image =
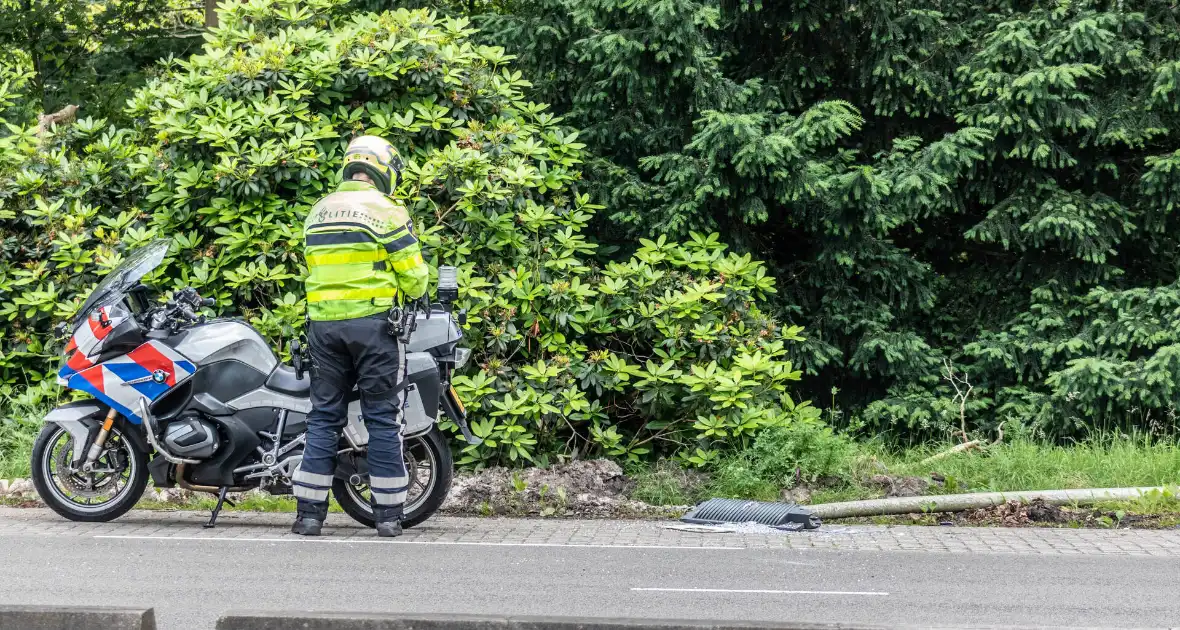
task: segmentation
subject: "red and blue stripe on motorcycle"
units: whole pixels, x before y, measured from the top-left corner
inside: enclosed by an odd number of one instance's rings
[[[195,366],[176,351],[157,341],[148,341],[129,352],[100,363],[92,361],[102,348],[102,342],[117,325],[120,313],[113,313],[103,308],[99,317],[89,318],[75,333],[66,348],[69,358],[58,374],[59,380],[70,388],[85,392],[109,405],[133,423],[139,424],[142,420],[139,414],[140,401],[145,400],[150,403],[196,372]]]

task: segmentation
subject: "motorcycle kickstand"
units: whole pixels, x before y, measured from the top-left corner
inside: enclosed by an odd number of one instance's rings
[[[222,486],[219,491],[218,497],[218,501],[213,510],[209,521],[202,527],[206,529],[214,528],[220,512],[225,504],[234,507],[235,503],[227,498],[228,486]]]

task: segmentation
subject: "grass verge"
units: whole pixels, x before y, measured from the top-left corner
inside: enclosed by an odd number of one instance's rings
[[[1146,438],[1108,435],[1063,447],[1022,439],[994,445],[982,452],[968,451],[930,462],[923,461],[950,446],[938,445],[895,451],[878,442],[853,442],[844,437],[812,429],[790,429],[760,441],[756,447],[721,462],[707,475],[685,471],[666,461],[649,469],[632,471],[636,485],[633,498],[659,505],[683,505],[714,497],[741,498],[769,501],[786,500],[814,504],[885,497],[900,480],[912,491],[927,495],[978,492],[1151,486],[1175,486],[1180,483],[1180,443]],[[1097,507],[1090,510],[1116,515],[1120,513],[1180,519],[1180,500],[1170,494]],[[910,517],[879,519],[875,522],[911,522]],[[799,448],[798,442],[809,444],[810,448]],[[806,432],[800,439],[792,434]]]
[[[1025,441],[1019,441],[997,445],[981,453],[970,452],[952,456],[926,464],[921,463],[934,449],[907,452],[886,464],[904,474],[921,475],[940,474],[962,491],[982,492],[987,491],[1060,489],[1148,486],[1161,486],[1180,483],[1180,444],[1169,441],[1155,441],[1145,437],[1103,436],[1066,447]]]

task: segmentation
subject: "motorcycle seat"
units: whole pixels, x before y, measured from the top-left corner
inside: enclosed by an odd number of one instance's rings
[[[293,396],[300,397],[310,397],[310,379],[305,371],[302,379],[296,377],[296,371],[291,367],[281,364],[274,369],[265,384],[268,389]]]

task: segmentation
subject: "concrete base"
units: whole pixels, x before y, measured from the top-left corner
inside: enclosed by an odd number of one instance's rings
[[[293,628],[304,630],[837,630],[872,630],[880,626],[725,622],[678,620],[605,619],[566,617],[507,617],[452,615],[420,615],[316,613],[252,612],[235,612],[222,616],[218,621],[217,630],[287,630]]]
[[[18,606],[0,605],[0,630],[157,630],[153,609],[107,607],[55,606]]]

